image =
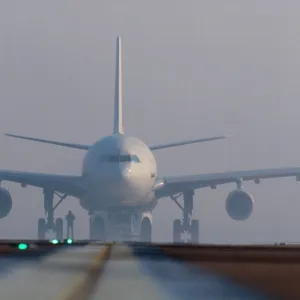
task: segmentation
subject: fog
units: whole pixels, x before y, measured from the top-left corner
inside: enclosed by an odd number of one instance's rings
[[[298,1],[261,0],[245,1],[232,0],[182,1],[158,0],[150,1],[89,1],[67,0],[63,1],[7,0],[0,3],[0,134],[0,168],[62,174],[80,174],[84,151],[70,149],[8,138],[4,136],[5,132],[79,143],[92,143],[103,136],[112,133],[116,36],[121,34],[123,43],[124,105],[124,132],[136,136],[150,144],[216,135],[231,134],[231,139],[156,151],[159,175],[196,174],[231,170],[294,166],[300,166],[299,108],[300,88],[300,5]],[[237,222],[230,219],[225,212],[225,197],[236,186],[232,184],[221,186],[216,190],[205,189],[197,191],[195,199],[195,217],[200,219],[200,239],[205,242],[263,242],[300,240],[300,186],[294,178],[262,180],[261,184],[245,183],[243,187],[255,197],[254,213],[247,221]],[[3,183],[9,189],[14,200],[12,213],[6,218],[0,220],[0,238],[35,238],[37,233],[37,218],[44,216],[42,190],[31,187],[23,189],[17,184]],[[180,211],[169,198],[162,199],[154,212],[154,240],[171,240],[173,219],[180,216]],[[80,207],[77,199],[69,198],[57,209],[57,216],[64,216],[69,208],[76,214],[75,232],[78,239],[88,235],[88,215]]]

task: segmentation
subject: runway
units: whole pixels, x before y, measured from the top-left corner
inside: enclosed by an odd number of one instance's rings
[[[17,257],[13,256],[3,257],[0,261],[0,299],[7,300],[23,299],[64,300],[84,300],[139,299],[149,300],[168,299],[251,299],[271,299],[261,292],[237,283],[228,277],[213,273],[165,254],[161,246],[151,246],[140,244],[91,244],[79,246],[53,248],[42,254],[37,252],[29,256],[24,255]]]

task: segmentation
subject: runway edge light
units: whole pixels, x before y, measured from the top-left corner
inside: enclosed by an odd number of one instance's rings
[[[26,250],[28,247],[28,245],[24,243],[20,243],[19,245],[18,243],[18,249],[21,250]]]

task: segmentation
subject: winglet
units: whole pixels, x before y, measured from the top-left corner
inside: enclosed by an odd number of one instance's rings
[[[122,101],[122,50],[121,37],[117,37],[116,52],[116,64],[115,91],[114,112],[114,128],[113,133],[116,134],[122,134],[124,133],[123,128],[123,122],[122,118],[123,114]]]

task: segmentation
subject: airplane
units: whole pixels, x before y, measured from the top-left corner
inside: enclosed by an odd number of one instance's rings
[[[45,214],[45,218],[38,218],[38,240],[44,240],[49,230],[54,230],[57,239],[63,239],[63,219],[54,217],[54,212],[60,203],[69,196],[79,199],[80,206],[88,212],[90,221],[89,236],[90,240],[112,240],[123,239],[152,242],[152,212],[163,198],[170,197],[182,211],[182,218],[173,220],[173,243],[183,243],[183,232],[190,236],[189,243],[199,243],[199,220],[193,218],[193,205],[195,189],[208,188],[216,189],[219,184],[236,183],[236,189],[229,193],[225,201],[225,210],[232,219],[238,221],[243,221],[249,218],[253,211],[254,201],[253,196],[243,189],[243,181],[253,181],[258,184],[263,179],[281,177],[294,177],[300,181],[300,167],[237,171],[179,176],[159,176],[157,172],[157,164],[153,153],[158,150],[185,145],[226,138],[228,136],[220,136],[174,142],[149,146],[139,139],[124,133],[123,124],[122,73],[122,52],[121,37],[117,37],[116,46],[116,67],[113,128],[112,134],[104,137],[92,144],[88,145],[54,141],[12,134],[5,134],[11,137],[62,146],[87,151],[83,160],[81,175],[75,176],[36,173],[19,171],[0,170],[0,182],[7,181],[18,183],[23,187],[31,186],[43,189]],[[0,186],[0,218],[6,217],[12,209],[12,197],[6,188]],[[54,195],[58,196],[59,200],[54,206]],[[183,206],[178,200],[181,195],[183,199]]]

